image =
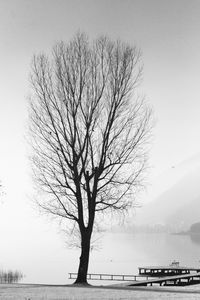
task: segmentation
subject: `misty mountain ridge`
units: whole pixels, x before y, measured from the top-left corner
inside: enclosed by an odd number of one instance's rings
[[[133,222],[136,226],[147,226],[152,227],[159,224],[164,227],[169,228],[173,231],[186,230],[194,223],[200,221],[200,155],[198,154],[191,158],[183,162],[182,162],[171,170],[169,170],[168,176],[172,175],[175,168],[177,179],[179,175],[179,178],[170,188],[162,193],[154,200],[149,203],[145,204],[139,209],[137,209],[135,219]]]

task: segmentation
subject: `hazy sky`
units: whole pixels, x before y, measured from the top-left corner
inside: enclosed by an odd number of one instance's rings
[[[0,208],[0,233],[3,238],[3,246],[0,250],[0,267],[18,267],[30,275],[31,267],[28,262],[35,259],[39,263],[39,257],[45,257],[45,248],[51,249],[59,261],[59,255],[56,247],[65,254],[66,250],[63,245],[61,237],[56,235],[56,226],[51,225],[35,211],[30,200],[31,193],[30,167],[28,162],[27,143],[25,139],[27,123],[27,96],[29,89],[28,77],[31,59],[34,53],[41,52],[49,52],[56,41],[63,40],[68,40],[79,30],[85,31],[92,38],[96,37],[101,34],[106,34],[113,38],[119,38],[141,48],[143,54],[144,70],[144,79],[140,89],[154,109],[156,123],[150,161],[153,168],[150,183],[156,182],[158,177],[166,170],[195,154],[200,152],[200,57],[200,0],[140,0],[136,1],[132,0],[78,0],[0,0],[0,138],[0,177],[5,188],[6,194]],[[153,190],[159,189],[159,185],[154,185]]]

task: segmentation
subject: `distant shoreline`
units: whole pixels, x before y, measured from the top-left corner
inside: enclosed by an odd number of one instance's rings
[[[192,235],[199,236],[200,238],[200,233],[193,232],[189,231],[180,231],[182,232],[172,233],[172,235]]]

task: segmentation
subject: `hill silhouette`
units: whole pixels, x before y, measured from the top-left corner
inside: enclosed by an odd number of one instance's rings
[[[151,226],[157,224],[161,224],[172,228],[172,230],[188,230],[192,224],[200,220],[200,155],[197,155],[186,161],[179,164],[176,168],[176,173],[179,174],[179,178],[169,189],[165,191],[153,201],[145,205],[139,210],[137,211],[136,218],[136,224],[142,225],[146,225]],[[170,177],[170,171],[169,174]]]

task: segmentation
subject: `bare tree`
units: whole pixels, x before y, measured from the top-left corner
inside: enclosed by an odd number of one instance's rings
[[[34,56],[32,65],[31,80],[33,92],[30,101],[30,127],[34,152],[32,159],[35,178],[40,188],[48,195],[40,197],[39,204],[46,212],[65,220],[69,220],[80,231],[81,247],[81,252],[77,279],[75,283],[86,283],[89,259],[91,238],[97,214],[109,211],[125,211],[134,204],[134,196],[137,189],[142,183],[142,178],[146,163],[146,146],[151,128],[151,111],[144,102],[136,95],[136,88],[141,79],[142,69],[140,65],[141,52],[135,47],[131,47],[119,41],[114,42],[105,37],[101,37],[91,43],[85,34],[79,33],[68,43],[60,42],[53,49],[51,60],[44,54]]]

